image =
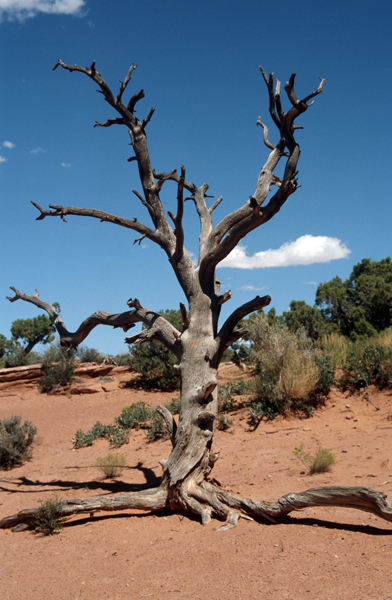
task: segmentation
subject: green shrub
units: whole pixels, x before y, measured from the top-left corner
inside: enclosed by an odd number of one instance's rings
[[[110,445],[116,448],[120,447],[128,441],[127,429],[114,425],[104,425],[97,421],[94,426],[85,433],[80,428],[72,439],[73,447],[77,449],[84,447],[91,446],[96,439],[108,439]]]
[[[104,474],[106,478],[113,478],[117,477],[121,474],[123,470],[126,465],[126,457],[122,454],[114,454],[109,453],[104,457],[98,457],[95,464]]]
[[[225,385],[218,385],[218,408],[219,412],[229,412],[234,410],[239,407],[237,399],[236,400],[235,396],[241,395],[248,391],[248,383],[244,380],[239,381],[232,381]]]
[[[153,410],[147,425],[146,432],[149,442],[160,440],[158,439],[166,439],[169,435],[165,421],[159,413]]]
[[[115,424],[109,425],[104,425],[97,421],[94,426],[85,433],[83,430],[79,429],[71,440],[75,449],[92,445],[95,440],[101,438],[107,439],[112,447],[119,448],[128,441],[128,432],[130,429],[141,428],[146,430],[147,438],[151,441],[167,437],[168,433],[166,425],[161,416],[149,405],[143,402],[139,402],[123,408],[121,414],[114,419]]]
[[[131,362],[130,367],[142,375],[145,385],[166,390],[176,390],[180,388],[180,378],[179,369],[176,368],[178,361],[174,354],[159,342],[155,340],[141,344],[136,344],[130,347]],[[182,319],[180,311],[172,310],[160,311],[161,315],[180,331],[182,331]]]
[[[181,399],[180,397],[176,398],[174,396],[170,402],[165,404],[165,406],[172,414],[173,415],[179,414],[180,412],[181,403]]]
[[[56,531],[60,530],[64,525],[66,519],[63,515],[63,510],[66,503],[56,498],[54,499],[49,499],[45,501],[40,501],[41,505],[35,510],[34,524],[35,530],[47,535],[51,535]]]
[[[48,348],[44,353],[39,386],[42,393],[47,393],[56,388],[64,387],[73,381],[74,373],[74,361],[75,351],[55,345]]]
[[[29,458],[29,454],[37,432],[36,427],[29,421],[22,422],[22,417],[18,415],[12,415],[10,418],[0,421],[0,466],[4,469],[10,469],[20,464]]]
[[[360,352],[354,353],[350,355],[346,364],[343,368],[343,376],[341,380],[341,384],[344,388],[353,389],[360,389],[368,386],[372,384],[380,388],[389,387],[392,383],[392,350],[380,345],[363,345]]]
[[[82,363],[90,363],[92,362],[97,363],[101,363],[104,357],[99,351],[93,348],[89,348],[84,346],[79,346],[76,352],[76,355]]]
[[[293,454],[309,469],[311,474],[317,473],[328,472],[332,465],[336,463],[336,459],[333,453],[327,449],[319,446],[317,451],[315,455],[313,456],[305,452],[304,445],[302,442],[298,447],[294,449]]]
[[[122,428],[125,429],[129,429],[141,427],[151,418],[152,408],[143,402],[139,402],[123,408],[120,416],[114,418],[115,422]]]

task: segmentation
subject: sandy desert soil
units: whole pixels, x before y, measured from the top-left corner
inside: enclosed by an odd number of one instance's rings
[[[217,520],[204,527],[192,515],[166,514],[158,516],[139,512],[97,513],[93,516],[76,516],[57,534],[48,537],[29,531],[16,533],[0,529],[0,597],[4,600],[123,600],[148,598],[163,600],[179,599],[196,600],[239,599],[382,600],[392,597],[392,524],[366,513],[349,509],[317,508],[295,513],[276,525],[240,520],[236,529],[216,533]],[[261,424],[254,432],[248,429],[246,408],[233,414],[233,432],[217,432],[214,445],[222,452],[212,474],[234,495],[272,501],[289,492],[324,485],[362,485],[383,491],[392,501],[392,395],[371,390],[370,401],[333,391],[325,407],[309,419],[289,418]],[[39,500],[56,497],[83,497],[99,494],[114,495],[156,484],[162,471],[158,461],[170,454],[170,441],[148,443],[144,431],[132,432],[129,444],[115,451],[126,454],[128,466],[118,480],[103,480],[94,462],[110,450],[104,439],[87,448],[74,451],[70,440],[78,428],[86,430],[97,421],[109,424],[125,405],[142,400],[155,405],[169,401],[174,394],[122,388],[121,383],[136,376],[122,371],[114,375],[115,380],[108,390],[88,395],[39,395],[35,384],[23,385],[0,391],[0,419],[19,413],[37,426],[41,443],[35,446],[30,462],[10,471],[0,471],[0,518],[37,505]],[[333,451],[338,461],[330,473],[310,476],[292,452],[302,441],[311,452],[321,445]],[[221,375],[227,381],[234,373],[223,371]]]

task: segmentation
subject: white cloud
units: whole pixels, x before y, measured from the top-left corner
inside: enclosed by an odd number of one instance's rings
[[[257,287],[253,285],[244,285],[238,288],[237,289],[245,291],[260,291],[266,288],[265,287]]]
[[[0,163],[8,162],[7,161],[7,159],[0,155]]]
[[[62,161],[61,166],[67,168],[71,167],[71,163],[67,163],[63,162]]]
[[[30,154],[36,155],[41,153],[45,153],[46,151],[43,149],[39,147],[36,148],[30,151]]]
[[[280,248],[275,250],[271,249],[256,253],[252,256],[246,256],[246,246],[240,245],[233,249],[231,253],[217,266],[245,269],[253,269],[275,267],[282,267],[300,265],[308,265],[318,263],[323,263],[338,259],[347,258],[351,251],[338,239],[325,236],[320,236],[304,235],[294,241],[284,243]]]
[[[6,140],[6,141],[3,142],[3,147],[5,147],[11,149],[15,147],[15,146],[16,145],[11,142]],[[1,3],[1,0],[0,1]]]
[[[316,281],[306,281],[308,282],[304,282],[304,284],[309,285],[317,285],[318,282]]]
[[[0,0],[0,22],[4,16],[9,20],[13,20],[17,19],[21,21],[34,17],[39,13],[73,15],[78,16],[82,14],[81,10],[85,4],[85,0]]]

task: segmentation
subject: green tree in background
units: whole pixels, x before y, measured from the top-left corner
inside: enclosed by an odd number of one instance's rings
[[[342,281],[338,276],[328,282],[319,285],[316,294],[316,304],[320,309],[321,314],[326,323],[333,326],[345,336],[353,338],[365,338],[392,326],[392,259],[388,257],[378,262],[364,259],[354,267],[349,279]]]
[[[281,322],[292,332],[295,333],[302,329],[306,332],[307,336],[316,341],[322,334],[326,332],[326,323],[319,309],[315,306],[311,307],[304,301],[293,300],[290,304],[290,310],[282,314]]]
[[[55,339],[55,327],[48,316],[43,314],[31,319],[18,319],[14,321],[11,326],[12,341],[19,342],[26,345],[25,346],[22,353],[25,355],[29,354],[34,347],[39,343],[47,344]],[[59,313],[60,311],[60,307],[57,303],[53,303],[53,305]]]

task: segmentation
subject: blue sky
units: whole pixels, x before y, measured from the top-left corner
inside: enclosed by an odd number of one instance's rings
[[[392,8],[386,1],[307,1],[270,3],[250,0],[235,1],[79,0],[0,0],[0,97],[1,290],[0,333],[8,336],[12,320],[39,315],[38,309],[20,301],[12,304],[5,300],[11,285],[31,295],[37,287],[43,301],[59,301],[66,326],[72,331],[93,311],[123,312],[130,297],[155,310],[177,307],[184,298],[163,252],[150,242],[133,246],[136,234],[119,227],[84,218],[34,220],[38,215],[30,200],[46,207],[49,203],[97,208],[150,223],[132,189],[140,190],[135,163],[126,162],[132,153],[125,127],[93,128],[94,123],[115,116],[90,79],[81,74],[52,69],[57,60],[88,67],[93,62],[115,92],[132,62],[138,64],[129,86],[130,94],[144,88],[146,96],[138,105],[138,117],[145,117],[153,105],[156,110],[147,130],[152,166],[160,172],[186,165],[186,178],[198,185],[207,182],[214,197],[224,196],[215,214],[215,221],[242,204],[255,190],[258,173],[268,154],[257,117],[270,125],[270,139],[277,139],[268,114],[268,98],[259,65],[285,83],[293,71],[297,71],[296,92],[303,97],[319,85],[319,77],[325,78],[325,90],[299,121],[305,128],[296,135],[301,147],[299,182],[302,186],[271,221],[248,236],[224,269],[218,268],[223,290],[232,289],[233,299],[225,304],[222,318],[257,294],[269,294],[279,314],[295,299],[313,304],[317,285],[338,275],[344,280],[363,257],[379,260],[391,254],[390,153],[391,124],[388,113],[392,96],[391,63]],[[98,326],[85,343],[109,354],[125,351],[123,332]],[[197,253],[199,229],[194,206],[187,203],[185,216],[186,246]],[[176,210],[176,187],[168,182],[161,197],[166,210]]]

